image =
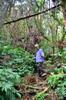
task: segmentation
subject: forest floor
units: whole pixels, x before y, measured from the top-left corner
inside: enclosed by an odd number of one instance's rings
[[[36,74],[34,75],[29,75],[23,78],[25,79],[23,79],[24,85],[22,82],[22,85],[20,87],[20,92],[22,92],[23,96],[23,100],[39,100],[37,98],[37,94],[41,92],[45,92],[48,91],[48,87],[49,88],[47,84],[46,75],[44,78],[46,79],[44,79],[40,77]]]
[[[22,92],[23,98],[22,96],[23,99],[21,100],[59,100],[57,95],[54,91],[50,91],[50,86],[49,88],[47,80],[49,75],[50,74],[47,74],[42,77],[40,77],[36,74],[32,75],[25,76],[23,79],[22,77],[22,84],[20,86],[20,90],[19,90],[21,94]],[[47,94],[48,92],[48,96]]]

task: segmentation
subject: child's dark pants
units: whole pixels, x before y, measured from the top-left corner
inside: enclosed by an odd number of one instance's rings
[[[43,62],[39,62],[38,64],[37,62],[37,72],[39,76],[40,77],[41,77],[44,71],[43,70]]]

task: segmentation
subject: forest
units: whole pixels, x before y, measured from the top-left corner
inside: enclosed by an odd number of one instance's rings
[[[66,0],[0,0],[0,100],[66,100]],[[41,58],[38,57],[40,56],[39,52],[41,52]],[[36,61],[38,60],[36,59],[41,60],[43,59],[43,61]]]

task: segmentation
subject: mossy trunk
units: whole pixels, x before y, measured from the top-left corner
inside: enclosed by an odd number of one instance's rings
[[[62,0],[62,7],[64,19],[64,25],[66,28],[66,0]]]

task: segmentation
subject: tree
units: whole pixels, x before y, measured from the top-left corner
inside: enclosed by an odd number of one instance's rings
[[[14,1],[15,0],[0,0],[0,28],[2,26],[7,16],[7,13],[8,11],[11,7],[12,5],[13,7]]]

